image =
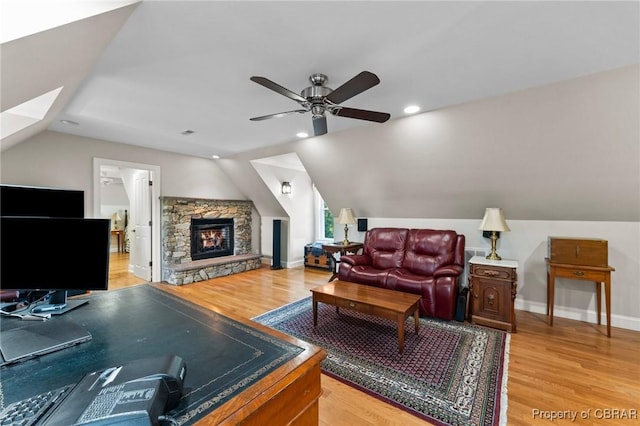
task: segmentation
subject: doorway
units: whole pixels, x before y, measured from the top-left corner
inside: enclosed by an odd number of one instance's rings
[[[116,233],[123,233],[123,251],[118,244],[118,261],[121,266],[126,261],[127,271],[141,281],[161,281],[160,240],[160,170],[159,166],[105,159],[94,158],[94,216],[111,218],[117,225]],[[125,205],[129,209],[123,209],[123,204],[113,205],[109,197],[113,189],[108,186],[120,183],[126,195]]]

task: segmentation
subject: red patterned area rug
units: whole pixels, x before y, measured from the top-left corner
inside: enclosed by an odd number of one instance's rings
[[[314,329],[311,296],[254,318],[258,322],[324,348],[328,354],[321,367],[324,373],[435,424],[469,426],[483,425],[506,425],[507,396],[506,391],[508,357],[510,334],[497,330],[451,321],[421,318],[419,334],[415,334],[412,317],[405,324],[405,345],[403,354],[398,354],[397,325],[391,321],[343,309],[338,314],[334,307],[320,303],[318,307],[318,325]]]

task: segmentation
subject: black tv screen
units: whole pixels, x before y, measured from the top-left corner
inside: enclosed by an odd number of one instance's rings
[[[65,217],[81,218],[84,217],[84,191],[52,188],[24,186],[4,185],[0,185],[0,216]]]
[[[110,231],[110,219],[19,217],[0,217],[0,288],[20,290],[107,290],[109,273]]]

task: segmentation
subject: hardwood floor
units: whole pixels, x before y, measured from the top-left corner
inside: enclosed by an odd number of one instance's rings
[[[606,337],[606,327],[555,317],[553,327],[548,326],[544,315],[517,311],[518,332],[511,334],[508,380],[508,425],[552,424],[557,425],[640,424],[640,333],[613,327],[611,339]],[[265,267],[257,270],[182,286],[173,286],[166,284],[152,284],[207,308],[238,314],[250,318],[310,295],[310,288],[326,283],[330,272],[301,268],[274,270]],[[320,424],[325,426],[346,425],[424,425],[428,423],[327,376],[322,375],[323,392],[320,403]],[[560,415],[576,413],[577,419],[550,419],[551,414]]]
[[[139,284],[145,282],[145,281],[137,277],[128,271],[129,263],[129,253],[115,252],[110,254],[109,267],[109,281],[108,286],[110,290],[117,289]]]

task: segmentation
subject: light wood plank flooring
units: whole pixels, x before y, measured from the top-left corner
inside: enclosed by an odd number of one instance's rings
[[[518,332],[511,335],[508,389],[508,425],[561,425],[640,424],[640,333],[612,327],[612,338],[606,338],[606,327],[555,317],[553,327],[548,326],[544,315],[517,311]],[[183,286],[173,286],[166,284],[152,284],[207,308],[238,314],[250,318],[310,295],[310,288],[326,283],[330,274],[326,271],[301,268],[274,270],[266,268]],[[320,404],[320,424],[325,426],[346,425],[423,425],[428,423],[380,401],[323,374],[322,379],[323,392]],[[635,419],[604,419],[609,409],[636,410]],[[576,412],[577,421],[543,418],[535,412]],[[587,419],[581,419],[579,415],[588,413]]]
[[[129,263],[129,253],[118,252],[110,253],[109,268],[109,278],[108,289],[113,290],[139,284],[145,281],[137,277],[128,271]]]

